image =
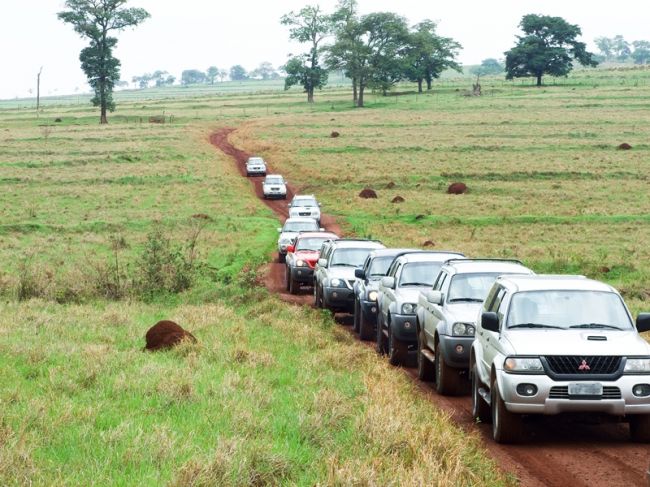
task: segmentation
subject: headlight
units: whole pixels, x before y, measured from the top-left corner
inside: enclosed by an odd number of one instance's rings
[[[345,286],[344,282],[341,279],[335,278],[331,280],[330,281],[330,287],[343,287]]]
[[[456,336],[475,336],[475,328],[473,324],[461,323],[459,322],[454,324],[452,327],[452,334]]]
[[[529,374],[543,373],[543,367],[540,359],[535,357],[529,358],[508,357],[504,362],[504,371],[512,373],[531,373]]]
[[[378,293],[377,291],[370,291],[368,294],[368,300],[371,301],[377,301]]]
[[[302,260],[297,260],[296,262],[296,266],[298,267],[302,267],[305,266],[305,262]]]
[[[627,358],[625,366],[624,373],[637,374],[650,373],[650,358]]]
[[[402,314],[414,314],[416,313],[417,305],[412,303],[404,303],[401,308]]]

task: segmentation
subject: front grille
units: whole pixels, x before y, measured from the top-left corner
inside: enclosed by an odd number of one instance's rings
[[[312,214],[309,212],[299,212],[299,216],[309,216]]]
[[[617,399],[621,399],[622,397],[620,389],[618,387],[608,386],[603,386],[603,394],[601,397],[587,398],[580,398],[583,399],[593,400],[610,399],[608,400]],[[549,398],[552,399],[569,399],[568,386],[555,386],[550,389]]]
[[[549,368],[554,374],[561,375],[610,375],[616,373],[619,369],[622,358],[619,356],[546,356],[545,358]]]

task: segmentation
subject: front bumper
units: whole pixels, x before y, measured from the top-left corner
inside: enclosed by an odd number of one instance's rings
[[[446,364],[451,367],[459,369],[468,369],[471,346],[474,340],[474,336],[457,336],[439,335],[439,345],[441,349],[442,356]],[[457,351],[457,347],[462,347],[462,349]]]
[[[264,195],[264,197],[270,199],[275,198],[282,199],[286,198],[286,192],[282,193],[276,192],[265,192]]]
[[[349,312],[353,312],[355,294],[354,296],[354,291],[345,287],[323,287],[323,299],[325,307],[328,308],[338,310],[343,310]]]
[[[376,301],[360,300],[360,306],[363,319],[374,327],[376,327],[377,321],[378,309]]]
[[[313,279],[314,269],[307,266],[303,266],[299,267],[295,266],[290,268],[291,277],[294,281],[298,282],[303,283],[313,284]]]
[[[414,343],[417,341],[417,337],[415,324],[416,322],[416,315],[406,315],[396,314],[391,316],[391,326],[393,335],[400,341]]]
[[[246,170],[248,175],[253,176],[266,175],[266,170],[262,168],[251,168]]]
[[[641,398],[633,395],[632,388],[638,384],[650,384],[650,376],[644,375],[624,375],[615,381],[592,381],[601,383],[604,388],[619,388],[621,399],[584,399],[550,398],[551,388],[566,387],[573,381],[555,381],[545,375],[510,374],[503,372],[498,372],[499,388],[507,409],[515,413],[552,415],[571,412],[602,413],[619,416],[631,414],[650,414],[650,397]],[[537,394],[531,397],[520,396],[516,390],[517,384],[534,384],[538,390]]]

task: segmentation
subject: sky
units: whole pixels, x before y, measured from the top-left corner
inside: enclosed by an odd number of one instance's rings
[[[326,11],[332,11],[337,0],[129,0],[128,6],[145,8],[152,17],[138,27],[118,34],[119,41],[115,54],[122,64],[122,80],[130,80],[134,76],[157,70],[165,70],[178,77],[184,69],[206,69],[213,65],[227,70],[231,65],[240,64],[251,71],[264,60],[278,66],[285,62],[288,54],[300,52],[301,46],[289,42],[287,28],[279,23],[281,15],[309,4],[318,4]],[[464,64],[476,64],[488,57],[503,57],[503,52],[512,47],[519,31],[517,26],[524,14],[532,13],[559,16],[582,27],[583,39],[594,51],[593,41],[595,37],[621,34],[629,41],[649,38],[650,2],[638,0],[601,1],[541,0],[446,0],[358,0],[361,14],[379,11],[391,11],[406,17],[412,25],[424,19],[437,20],[439,34],[454,38],[464,46],[458,59]],[[0,64],[3,74],[0,78],[0,99],[31,96],[35,93],[36,75],[42,65],[41,95],[45,96],[86,92],[88,88],[78,60],[79,52],[87,44],[70,27],[57,19],[56,13],[64,8],[64,0],[0,0]]]

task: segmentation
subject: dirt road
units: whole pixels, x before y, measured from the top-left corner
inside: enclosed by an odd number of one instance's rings
[[[471,416],[470,397],[447,397],[438,395],[430,385],[417,381],[416,370],[404,368],[404,373],[413,378],[431,401],[438,407],[448,412],[457,424],[465,430],[479,432],[489,453],[497,460],[505,471],[511,472],[519,478],[522,486],[555,486],[592,487],[597,486],[618,487],[645,486],[645,471],[650,461],[650,446],[629,442],[627,425],[621,424],[586,424],[558,418],[537,418],[527,424],[526,438],[518,445],[501,446],[492,440],[489,425],[475,423]],[[311,304],[313,300],[310,288],[297,295],[286,293],[284,265],[274,262],[264,267],[264,283],[269,290],[278,294],[283,300],[295,304]],[[235,129],[228,128],[214,133],[210,138],[211,143],[233,158],[242,175],[246,176],[244,164],[248,157],[247,153],[234,147],[227,138]],[[289,214],[285,200],[276,201],[262,200],[283,219]],[[321,223],[328,230],[341,235],[341,230],[332,217],[323,214]],[[256,194],[262,199],[261,178],[250,178]],[[337,314],[337,321],[344,326],[351,326],[351,317]],[[289,188],[288,198],[292,197],[295,188]],[[367,342],[360,342],[360,346],[373,346]]]

